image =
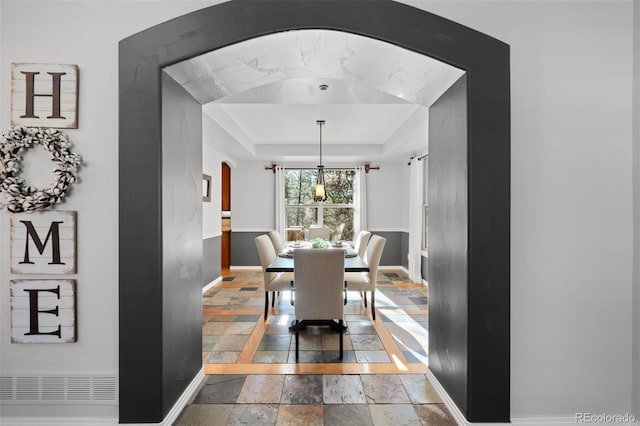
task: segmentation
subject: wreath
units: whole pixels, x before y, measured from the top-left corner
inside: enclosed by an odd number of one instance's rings
[[[60,202],[77,178],[77,170],[82,161],[81,156],[70,152],[71,145],[66,135],[57,129],[29,128],[21,126],[17,126],[9,129],[0,143],[0,189],[5,195],[3,202],[8,211],[15,213],[30,212],[47,209]],[[25,179],[19,176],[20,166],[24,152],[35,145],[40,145],[52,154],[52,160],[55,164],[54,174],[57,180],[43,189],[39,189],[25,185]]]

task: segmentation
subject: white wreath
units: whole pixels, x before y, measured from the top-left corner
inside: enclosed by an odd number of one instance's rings
[[[30,128],[17,126],[9,129],[0,143],[0,189],[5,195],[3,203],[10,212],[17,213],[48,209],[56,203],[60,202],[77,178],[77,170],[82,161],[80,156],[69,151],[71,146],[66,135],[57,129]],[[36,145],[40,145],[52,154],[52,160],[56,165],[54,172],[57,180],[43,189],[39,189],[25,185],[25,180],[19,175],[23,152]]]

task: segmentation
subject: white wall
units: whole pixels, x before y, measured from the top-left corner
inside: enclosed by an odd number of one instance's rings
[[[259,161],[238,161],[236,167],[231,170],[231,198],[232,232],[260,232],[275,229],[275,209],[274,205],[275,191],[275,174],[270,170],[265,170],[266,163]]]
[[[631,390],[632,244],[631,148],[632,26],[632,1],[403,1],[493,36],[509,44],[511,49],[512,167],[511,322],[511,410],[513,418],[534,417],[574,417],[576,412],[625,413],[630,411]]]
[[[634,256],[633,283],[634,287],[633,308],[633,334],[634,366],[632,376],[635,380],[634,383],[632,403],[635,404],[635,416],[640,419],[640,118],[640,73],[640,0],[634,0],[634,59],[633,118],[633,145],[634,151],[633,155],[634,211]]]
[[[623,413],[629,411],[631,398],[632,192],[631,112],[632,0],[581,1],[439,1],[417,0],[409,3],[501,39],[511,45],[512,65],[512,417],[572,417],[576,411]],[[68,345],[11,345],[8,341],[8,253],[7,215],[2,213],[0,231],[0,354],[2,375],[79,372],[117,374],[118,278],[117,224],[118,126],[117,41],[137,31],[216,1],[81,1],[71,2],[1,1],[0,6],[0,123],[3,130],[9,126],[10,62],[45,62],[78,64],[80,68],[80,129],[67,132],[86,162],[72,196],[61,208],[78,211],[79,260],[78,295],[80,331],[78,343]],[[265,205],[258,224],[234,213],[251,210],[273,192],[271,175],[257,163],[238,166],[231,175],[244,177],[248,192],[233,195],[234,228],[265,229],[273,227],[272,205]],[[381,172],[370,172],[370,180],[388,188],[409,172],[398,166],[393,179],[383,179]],[[398,227],[390,209],[370,221],[371,228]],[[392,190],[384,206],[403,205],[403,195]],[[43,406],[24,415],[36,416],[45,412]],[[383,203],[372,194],[370,202]],[[82,415],[78,410],[67,415]]]
[[[203,173],[212,176],[211,201],[203,203],[203,238],[205,239],[221,235],[221,172],[222,168],[221,164],[227,158],[214,148],[214,141],[219,140],[220,136],[218,131],[219,127],[208,115],[203,113]]]
[[[380,163],[380,170],[370,171],[367,177],[367,196],[368,228],[373,231],[399,231],[408,232],[409,180],[409,166],[404,162]]]
[[[74,151],[83,156],[84,164],[80,172],[80,182],[74,185],[72,193],[59,210],[77,210],[78,253],[77,296],[79,330],[77,343],[56,345],[10,344],[9,283],[8,248],[8,215],[3,211],[0,215],[0,371],[1,376],[29,375],[104,374],[117,376],[118,372],[118,41],[137,32],[182,14],[207,6],[216,1],[89,1],[44,2],[2,1],[0,5],[0,127],[3,134],[10,125],[10,71],[12,62],[61,63],[78,65],[80,70],[79,129],[66,131],[74,145]],[[2,406],[2,416],[75,416],[117,418],[117,405],[40,405],[36,407],[24,404],[16,407]]]

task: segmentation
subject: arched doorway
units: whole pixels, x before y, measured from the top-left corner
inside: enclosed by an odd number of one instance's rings
[[[430,346],[430,355],[440,360],[434,373],[468,420],[477,422],[509,421],[509,184],[510,174],[509,49],[505,44],[455,23],[420,10],[390,1],[368,2],[284,1],[234,1],[210,7],[175,19],[125,39],[120,44],[120,351],[120,421],[124,423],[161,421],[198,370],[201,362],[200,343],[196,336],[200,331],[200,323],[188,314],[199,310],[198,287],[178,288],[167,277],[167,270],[178,266],[165,264],[163,254],[167,248],[163,240],[172,225],[163,220],[163,154],[161,69],[166,66],[250,38],[281,31],[315,28],[345,31],[388,42],[453,65],[467,71],[467,150],[466,155],[467,223],[463,271],[459,270],[467,282],[453,282],[434,303],[441,304],[441,314],[430,322],[430,328],[437,338]],[[464,301],[462,310],[447,310],[446,306],[451,300]],[[196,251],[183,255],[194,259],[198,260]]]

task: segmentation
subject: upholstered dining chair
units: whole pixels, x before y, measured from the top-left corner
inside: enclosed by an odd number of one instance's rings
[[[374,321],[376,316],[375,309],[375,296],[377,276],[380,261],[386,241],[386,239],[377,235],[372,235],[366,250],[364,260],[369,267],[369,272],[351,272],[345,273],[345,285],[347,290],[352,291],[371,292],[371,304],[372,318]],[[364,295],[364,306],[367,307],[366,293]]]
[[[284,249],[284,241],[281,235],[278,231],[273,230],[268,233],[268,235],[272,243],[275,250],[276,254],[282,253]]]
[[[361,230],[356,237],[354,244],[354,251],[357,252],[360,258],[364,259],[367,246],[369,242],[371,236],[370,232],[365,230]]]
[[[344,250],[330,249],[295,249],[294,254],[294,260],[296,280],[295,321],[294,327],[296,340],[295,349],[297,362],[299,355],[299,332],[301,320],[324,320],[332,322],[338,320],[338,327],[340,331],[340,359],[343,359],[343,335],[345,328],[343,324],[344,308],[342,297],[344,286]]]
[[[308,232],[308,240],[312,240],[316,238],[321,238],[325,240],[329,240],[330,239],[331,231],[329,228],[325,227],[309,227]]]
[[[267,272],[266,268],[276,259],[277,255],[271,240],[268,235],[261,235],[255,238],[255,242],[263,272],[265,291],[265,301],[264,318],[266,319],[268,314],[269,292],[272,292],[272,300],[275,301],[275,293],[284,290],[292,290],[294,283],[294,273],[290,272]]]

